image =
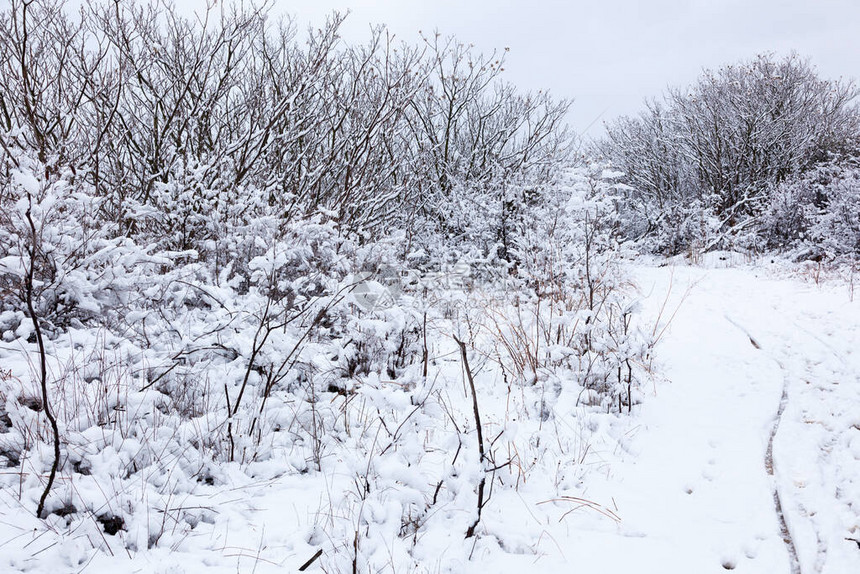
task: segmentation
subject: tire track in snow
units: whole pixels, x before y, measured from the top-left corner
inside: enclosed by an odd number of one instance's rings
[[[776,362],[783,374],[782,392],[779,404],[769,436],[765,456],[765,468],[772,481],[774,506],[780,528],[780,532],[788,553],[791,565],[791,574],[802,574],[797,549],[786,519],[774,468],[773,445],[784,413],[788,403],[788,388],[789,382],[786,368],[782,362],[766,352],[774,362]],[[761,344],[744,328],[727,315],[723,315],[727,321],[744,333],[755,348],[763,351]]]
[[[797,550],[784,513],[779,489],[774,469],[773,448],[774,441],[779,429],[782,416],[788,403],[788,378],[784,367],[780,361],[776,360],[784,375],[782,393],[779,405],[769,437],[765,457],[765,466],[773,484],[773,495],[775,510],[779,521],[781,534],[790,558],[792,574],[802,574]]]
[[[805,506],[809,499],[799,495],[795,500],[796,508],[788,508],[790,515],[792,511],[799,512],[801,519],[807,520],[808,536],[814,535],[816,543],[815,553],[807,552],[808,556],[804,562],[805,571],[818,573],[834,570],[828,568],[831,555],[829,551],[833,546],[832,535],[829,539],[821,527],[815,510],[809,512]],[[852,370],[842,351],[820,336],[797,321],[793,321],[794,330],[806,338],[803,344],[793,346],[809,349],[809,342],[818,343],[828,359],[835,359],[841,367],[839,371],[830,371],[831,376],[844,377]],[[815,393],[815,385],[810,386],[810,381],[827,377],[828,371],[827,361],[819,355],[819,360],[813,360],[807,350],[801,358],[805,367],[806,374],[804,378],[807,386],[794,387],[801,399],[800,404],[809,404],[808,396]],[[838,429],[813,416],[813,419],[803,421],[809,424],[816,423],[826,428],[828,434],[819,445],[818,454],[818,463],[825,469],[833,467],[835,463],[830,460],[838,441]],[[792,357],[788,350],[792,346],[787,344],[780,355],[788,362],[792,362]],[[786,384],[789,384],[788,370],[781,361],[777,360],[786,376]],[[840,485],[834,484],[836,498],[835,503],[840,497],[838,493]],[[817,322],[818,317],[808,317],[812,323]],[[835,419],[829,422],[835,425]],[[844,540],[852,540],[843,536]]]

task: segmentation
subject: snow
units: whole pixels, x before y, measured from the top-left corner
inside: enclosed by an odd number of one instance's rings
[[[318,472],[305,445],[275,432],[269,438],[269,457],[245,464],[192,460],[183,444],[205,434],[205,416],[190,426],[173,426],[155,410],[144,416],[152,428],[107,435],[84,420],[69,453],[89,454],[89,475],[71,475],[59,491],[90,503],[87,511],[42,522],[32,515],[40,483],[31,471],[51,458],[48,446],[28,455],[43,461],[5,470],[0,495],[0,570],[39,572],[267,572],[294,571],[323,548],[323,552],[307,571],[345,571],[359,531],[360,570],[435,572],[622,572],[679,574],[733,571],[752,573],[791,572],[839,574],[860,570],[860,523],[860,303],[851,301],[851,287],[840,280],[815,283],[764,261],[755,266],[727,253],[706,257],[700,266],[640,260],[629,265],[641,309],[639,327],[659,337],[651,367],[655,379],[639,390],[640,400],[630,415],[601,413],[582,406],[573,390],[549,380],[540,386],[506,387],[495,364],[472,355],[486,440],[493,441],[496,464],[515,461],[487,477],[492,490],[474,539],[464,540],[465,527],[475,519],[475,486],[484,472],[476,451],[469,394],[454,341],[434,341],[435,376],[409,390],[373,373],[313,415],[339,417],[350,400],[361,406],[347,426],[319,445]],[[20,339],[0,344],[0,363],[6,375],[29,381],[31,368]],[[269,425],[314,424],[303,404],[273,397]],[[147,411],[156,404],[144,391],[123,398],[103,395],[102,414],[120,416],[119,408]],[[95,518],[132,508],[126,530],[107,536]],[[208,465],[214,484],[191,480],[183,469],[195,464]],[[76,331],[77,345],[108,347],[114,343]],[[141,460],[147,442],[163,445],[162,461]],[[36,424],[36,415],[8,397],[5,406]],[[75,343],[56,347],[57,364],[72,360]],[[130,482],[120,479],[133,463],[150,470]],[[403,513],[414,513],[414,539],[404,535]],[[423,511],[440,480],[439,503]],[[366,319],[362,328],[377,330],[382,326]],[[784,521],[792,544],[780,533]],[[767,455],[773,431],[772,461]]]
[[[617,466],[605,489],[613,494],[626,525],[653,540],[647,552],[665,542],[668,562],[661,564],[624,552],[641,571],[711,572],[727,567],[740,572],[794,572],[774,507],[774,488],[778,494],[802,572],[853,572],[860,566],[860,553],[855,543],[845,540],[859,530],[857,479],[860,463],[850,452],[851,431],[860,405],[859,366],[851,356],[857,345],[860,305],[851,301],[845,284],[819,286],[794,280],[778,279],[756,267],[725,268],[725,255],[705,262],[707,268],[688,267],[640,268],[636,275],[643,292],[664,293],[672,286],[667,308],[680,307],[657,351],[665,382],[657,385],[657,395],[645,402],[632,450],[637,455]],[[775,477],[768,476],[767,446],[784,391],[788,400],[774,440],[772,467]],[[644,302],[654,312],[654,296]]]

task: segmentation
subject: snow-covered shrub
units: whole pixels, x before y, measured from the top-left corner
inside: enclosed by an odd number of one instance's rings
[[[482,532],[480,485],[510,492],[570,446],[562,439],[556,452],[543,425],[558,403],[593,413],[633,407],[645,341],[637,333],[618,267],[617,183],[598,166],[561,175],[571,139],[561,124],[567,105],[544,94],[521,94],[498,80],[502,58],[480,56],[464,44],[439,38],[396,49],[381,29],[364,45],[348,46],[338,38],[339,15],[299,43],[290,25],[270,26],[261,11],[226,10],[205,29],[157,6],[87,6],[74,26],[46,1],[14,5],[1,19],[0,75],[9,114],[0,119],[0,332],[4,340],[0,378],[0,457],[18,473],[0,475],[1,491],[30,507],[51,464],[51,438],[43,419],[48,405],[58,418],[59,481],[45,507],[51,535],[79,527],[92,547],[121,554],[159,547],[175,550],[238,503],[224,492],[278,479],[325,485],[310,533],[292,533],[291,544],[325,546],[324,566],[331,571],[380,570],[395,556],[416,565],[438,547],[422,539],[443,531],[461,557],[469,556],[463,536]],[[67,30],[77,49],[36,58],[41,45]],[[39,358],[45,355],[47,400],[40,394]],[[29,271],[33,270],[34,313],[27,306]],[[36,13],[42,17],[26,38],[19,33]],[[48,334],[45,346],[33,340],[34,323]],[[488,396],[486,419],[476,416]]]
[[[500,304],[491,314],[491,328],[497,343],[497,354],[504,354],[503,364],[515,379],[531,384],[557,377],[583,389],[585,394],[584,400],[607,406],[625,404],[632,409],[633,389],[644,374],[640,367],[650,347],[647,338],[633,327],[631,321],[634,310],[619,263],[623,253],[619,236],[615,174],[600,164],[571,170],[556,188],[546,193],[542,202],[530,212],[529,223],[517,234],[517,273],[509,281],[512,309]]]
[[[625,194],[630,217],[641,219],[626,224],[628,240],[654,236],[654,242],[643,241],[642,246],[675,255],[695,244],[705,249],[758,248],[768,241],[784,242],[802,222],[803,214],[792,215],[790,201],[786,204],[785,190],[773,192],[784,182],[795,181],[830,155],[848,148],[860,129],[860,115],[852,102],[859,92],[852,82],[823,80],[809,63],[795,54],[778,59],[766,53],[747,61],[704,71],[698,81],[686,89],[671,88],[661,102],[650,102],[638,117],[618,119],[607,126],[607,136],[596,145],[601,155],[622,172],[630,191]],[[759,219],[771,200],[777,202],[769,216],[770,229],[763,229]],[[779,225],[790,227],[784,231],[774,230]]]
[[[703,248],[705,244],[717,236],[720,230],[719,221],[705,202],[697,200],[686,203],[671,204],[662,209],[657,209],[653,206],[623,195],[619,202],[620,226],[625,238],[637,245],[645,252],[673,255]]]
[[[26,305],[26,291],[30,268],[33,274],[32,295],[34,310],[50,336],[55,337],[70,326],[110,324],[149,277],[156,271],[172,266],[177,253],[154,254],[152,248],[140,248],[132,241],[116,235],[96,216],[102,200],[93,194],[93,189],[67,169],[55,173],[29,154],[22,152],[13,157],[16,166],[11,169],[11,178],[4,187],[0,234],[0,277],[13,297],[3,298],[7,308],[23,310]]]
[[[836,156],[826,163],[819,164],[803,174],[774,187],[770,192],[766,208],[762,216],[762,233],[771,247],[796,251],[799,257],[829,258],[856,257],[860,250],[860,213],[858,207],[860,200],[860,163],[855,156]]]
[[[833,257],[846,255],[855,258],[860,254],[860,169],[856,168],[850,170],[846,169],[840,176],[829,184],[826,189],[826,205],[815,221],[810,230],[810,237]]]
[[[823,199],[822,192],[826,183],[820,182],[816,176],[807,176],[787,181],[770,189],[767,205],[762,216],[762,231],[770,247],[778,249],[791,249],[808,238]]]

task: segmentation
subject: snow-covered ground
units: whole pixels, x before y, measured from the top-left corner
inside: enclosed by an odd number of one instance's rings
[[[860,355],[860,303],[850,301],[850,286],[838,281],[821,285],[799,278],[773,278],[784,273],[743,266],[729,268],[716,256],[705,266],[637,266],[633,271],[641,292],[645,317],[675,316],[657,348],[659,378],[615,451],[604,450],[605,464],[585,478],[582,498],[608,506],[619,519],[617,524],[584,507],[578,513],[546,522],[555,547],[543,545],[546,555],[533,559],[532,571],[555,572],[576,569],[586,572],[703,573],[731,570],[752,573],[848,573],[860,571],[860,532]],[[505,572],[518,572],[526,565],[498,555],[492,568]]]
[[[514,424],[515,413],[531,404],[528,392],[512,393],[501,386],[482,386],[486,435],[519,451],[516,469],[500,474],[474,539],[463,545],[463,532],[475,494],[475,455],[472,443],[460,445],[440,427],[436,438],[420,425],[433,417],[428,408],[400,420],[390,455],[381,448],[374,459],[331,460],[321,473],[303,473],[275,459],[244,473],[229,465],[223,470],[217,487],[198,486],[192,494],[154,506],[150,523],[162,521],[161,539],[151,550],[127,551],[119,541],[86,539],[79,522],[54,521],[47,531],[7,486],[0,496],[0,568],[38,572],[294,572],[320,548],[329,553],[355,544],[347,526],[363,513],[370,516],[361,552],[390,553],[389,571],[468,572],[622,572],[676,574],[720,572],[834,574],[860,572],[860,446],[860,310],[845,282],[815,282],[741,264],[727,269],[716,256],[703,266],[637,264],[630,268],[641,295],[643,329],[656,325],[655,377],[632,415],[599,415],[584,410],[562,392],[553,403],[546,427]],[[444,480],[448,499],[420,518],[411,556],[392,541],[398,534],[384,514],[401,511],[389,503],[415,496],[417,509],[425,503],[420,494],[430,480]],[[449,352],[441,376],[452,378],[449,405],[469,401],[456,352]],[[366,497],[354,478],[373,465],[381,478]],[[324,556],[307,567],[309,572],[338,567]],[[423,445],[446,444],[451,449],[414,454]],[[422,474],[393,467],[419,460]],[[478,378],[493,375],[490,363]],[[409,414],[413,407],[391,406]],[[380,433],[365,440],[383,441]],[[540,446],[549,438],[558,444]]]

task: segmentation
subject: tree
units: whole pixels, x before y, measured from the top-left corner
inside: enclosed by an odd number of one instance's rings
[[[607,126],[607,137],[597,145],[599,150],[627,175],[627,181],[635,190],[630,196],[653,223],[663,214],[695,201],[713,212],[723,229],[731,229],[760,214],[769,188],[808,169],[831,153],[843,149],[857,132],[860,117],[852,103],[858,93],[854,83],[820,79],[810,64],[795,54],[779,59],[765,53],[749,61],[705,71],[690,89],[670,89],[662,103],[652,102],[638,118],[622,118]]]

